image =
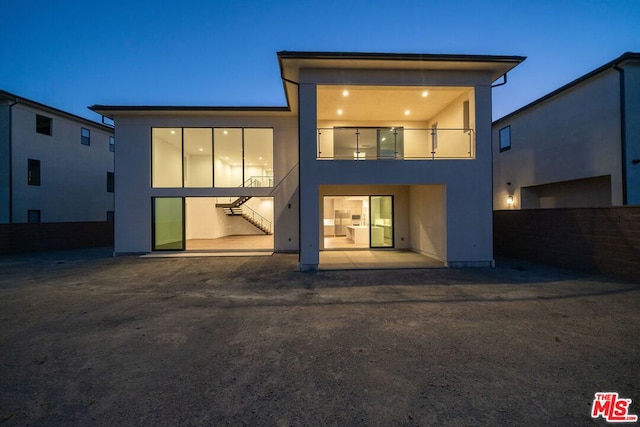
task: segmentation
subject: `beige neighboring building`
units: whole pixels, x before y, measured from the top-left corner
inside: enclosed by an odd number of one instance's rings
[[[380,251],[396,249],[415,251],[453,267],[493,265],[491,161],[491,85],[525,59],[519,56],[400,54],[286,51],[277,53],[287,101],[286,107],[92,106],[93,110],[114,120],[118,146],[115,162],[117,176],[116,191],[115,253],[134,253],[233,249],[299,252],[299,270],[317,270],[321,251],[363,249]]]
[[[516,209],[596,207],[640,205],[640,53],[629,52],[493,123],[493,205],[495,210]]]
[[[113,128],[16,95],[0,90],[0,224],[13,223],[100,222],[113,220],[114,188],[114,135]]]

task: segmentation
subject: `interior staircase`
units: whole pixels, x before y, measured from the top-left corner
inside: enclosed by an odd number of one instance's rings
[[[240,216],[245,220],[267,235],[272,235],[271,227],[271,223],[255,212],[246,206],[243,210],[243,205],[249,200],[251,199],[251,196],[242,196],[230,203],[223,204],[218,202],[215,206],[218,208],[222,208],[224,213],[228,216]],[[251,213],[246,213],[244,209],[248,209]]]

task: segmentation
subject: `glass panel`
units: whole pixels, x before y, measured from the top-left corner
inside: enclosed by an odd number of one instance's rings
[[[241,187],[243,183],[242,156],[242,129],[220,128],[214,128],[214,187]]]
[[[378,156],[379,159],[402,159],[404,152],[404,140],[403,136],[404,134],[402,126],[397,128],[378,129],[377,132]]]
[[[372,248],[377,247],[393,247],[393,196],[370,196],[371,219],[370,226],[370,244]]]
[[[152,128],[152,187],[169,188],[182,187],[182,132],[181,128]]]
[[[334,159],[339,160],[353,160],[357,157],[356,152],[357,134],[356,136],[357,130],[354,128],[334,128],[333,133],[333,149]]]
[[[404,159],[424,159],[432,157],[431,150],[431,129],[404,129],[403,133],[404,153]]]
[[[317,157],[320,158],[333,159],[334,155],[334,130],[331,128],[319,128],[318,131],[318,150]]]
[[[153,211],[154,217],[154,228],[153,232],[154,238],[154,246],[153,250],[184,250],[183,219],[183,198],[155,198]]]
[[[203,129],[197,128],[184,128],[184,171],[185,169],[184,184],[185,187],[213,187],[213,171],[212,148],[212,129],[208,128]]]
[[[244,187],[273,187],[273,130],[269,128],[261,129],[244,129]]]

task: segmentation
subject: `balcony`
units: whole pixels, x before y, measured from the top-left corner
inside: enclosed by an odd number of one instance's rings
[[[475,132],[471,129],[459,128],[455,129],[445,128],[364,127],[334,127],[332,128],[317,128],[317,160],[424,160],[465,159],[475,159]]]

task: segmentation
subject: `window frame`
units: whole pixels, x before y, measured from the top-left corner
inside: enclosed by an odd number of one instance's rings
[[[107,192],[110,193],[114,193],[115,187],[115,177],[114,172],[107,171],[106,174]]]
[[[91,133],[90,129],[82,127],[81,130],[81,144],[86,146],[90,146],[90,143]],[[85,132],[86,130],[86,134],[85,136]]]
[[[53,118],[36,113],[36,120],[35,127],[36,133],[49,136],[52,136],[53,122]],[[47,123],[45,126],[42,122],[44,119]]]
[[[41,160],[28,158],[27,161],[27,184],[30,186],[41,186]]]
[[[42,223],[41,222],[41,210],[39,209],[28,209],[27,212],[27,223],[32,224]],[[37,221],[32,221],[32,215],[37,215]]]
[[[508,125],[498,130],[498,140],[499,152],[503,152],[507,151],[511,149],[511,127],[512,126]],[[503,144],[503,137],[506,133],[507,137],[505,140],[508,138],[508,139],[507,143]]]
[[[113,136],[109,136],[109,152],[115,152],[115,137]]]

